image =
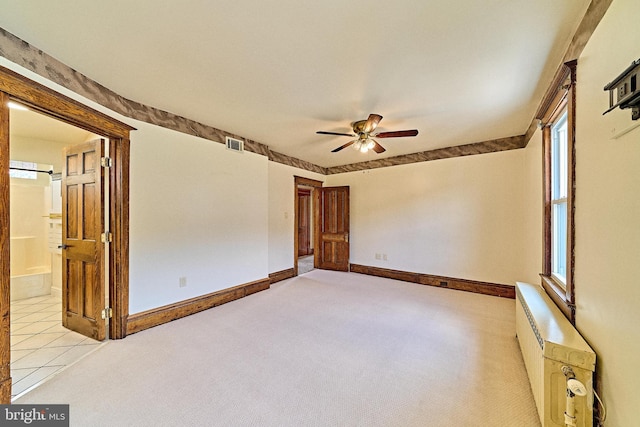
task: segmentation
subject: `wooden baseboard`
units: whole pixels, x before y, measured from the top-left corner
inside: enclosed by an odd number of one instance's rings
[[[350,264],[350,271],[352,272],[382,277],[421,284],[464,291],[514,299],[515,297],[515,286],[484,282],[418,273],[407,272],[354,264]]]
[[[271,284],[277,283],[277,282],[291,278],[295,276],[295,273],[294,268],[289,268],[291,269],[288,269],[272,273],[269,274],[269,279]]]
[[[134,314],[129,316],[127,322],[127,335],[131,334],[184,317],[188,316],[207,309],[215,307],[269,288],[271,283],[270,279],[264,279],[237,286],[179,302],[139,313]]]

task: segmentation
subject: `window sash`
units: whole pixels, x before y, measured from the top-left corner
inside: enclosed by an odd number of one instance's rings
[[[567,261],[567,228],[568,216],[567,187],[569,166],[568,161],[568,131],[567,110],[566,105],[561,112],[560,116],[551,126],[551,217],[551,275],[558,283],[562,289],[566,291]]]
[[[567,62],[559,69],[536,114],[543,132],[543,174],[544,232],[543,261],[541,277],[543,287],[550,297],[571,322],[575,323],[575,300],[573,274],[574,259],[575,153],[575,89],[577,60]],[[560,180],[555,177],[565,177]]]
[[[551,259],[551,274],[559,283],[562,288],[566,290],[567,258],[567,224],[568,220],[567,213],[567,198],[552,201],[552,209],[551,224],[552,236]]]

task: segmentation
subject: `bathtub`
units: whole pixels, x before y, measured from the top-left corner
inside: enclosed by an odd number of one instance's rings
[[[11,301],[19,300],[29,298],[46,295],[51,295],[51,270],[47,267],[34,268],[32,273],[14,276],[12,275],[10,279],[10,289]]]
[[[51,287],[52,277],[50,265],[43,265],[44,258],[39,255],[37,247],[37,239],[33,236],[10,237],[10,251],[11,256],[10,269],[11,274],[10,281],[10,293],[12,301],[51,294]]]

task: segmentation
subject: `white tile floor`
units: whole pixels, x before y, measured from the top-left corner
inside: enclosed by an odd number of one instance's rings
[[[64,328],[61,323],[62,315],[62,303],[60,298],[51,296],[43,296],[11,302],[11,374],[13,381],[12,398],[22,393],[99,347],[102,343]]]

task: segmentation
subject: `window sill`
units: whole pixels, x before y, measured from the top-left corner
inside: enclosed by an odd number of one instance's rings
[[[542,274],[540,274],[543,288],[549,296],[572,324],[575,324],[575,306],[567,297],[567,292],[553,277]]]

